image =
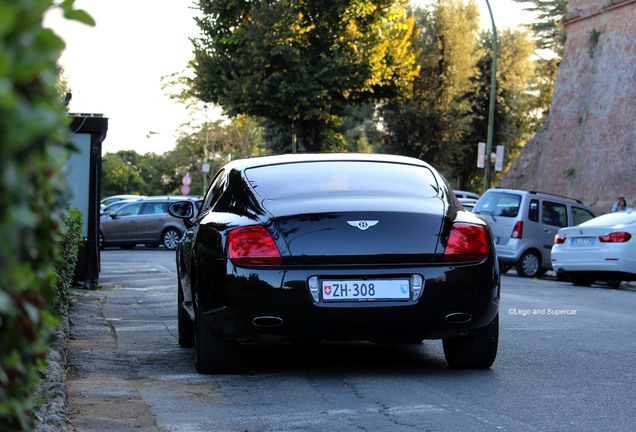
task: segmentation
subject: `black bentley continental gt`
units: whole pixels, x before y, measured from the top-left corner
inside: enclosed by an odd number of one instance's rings
[[[179,344],[185,347],[194,346],[196,371],[206,374],[236,372],[240,363],[241,343],[323,341],[418,342],[428,339],[442,339],[446,361],[453,368],[489,368],[495,360],[498,344],[498,315],[500,280],[492,234],[486,223],[461,207],[446,180],[431,165],[414,158],[375,154],[293,154],[232,161],[219,170],[207,192],[199,215],[192,221],[195,210],[191,201],[172,204],[168,212],[186,222],[187,230],[177,250]]]

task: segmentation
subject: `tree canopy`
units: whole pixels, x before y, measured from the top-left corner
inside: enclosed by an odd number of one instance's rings
[[[406,0],[198,0],[200,15],[197,21],[203,36],[194,40],[194,61],[195,77],[192,83],[194,93],[202,100],[220,105],[229,116],[246,115],[263,118],[283,129],[294,130],[300,150],[319,151],[344,112],[352,105],[398,96],[408,90],[418,71],[411,43],[415,23],[405,15]]]

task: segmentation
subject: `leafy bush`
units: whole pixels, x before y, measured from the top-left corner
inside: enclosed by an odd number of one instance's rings
[[[0,429],[4,432],[30,430],[32,425],[29,409],[29,396],[38,382],[53,331],[59,321],[55,308],[57,295],[55,267],[62,257],[59,245],[66,206],[64,181],[60,174],[64,156],[71,148],[68,125],[62,104],[56,90],[57,61],[64,46],[64,42],[51,31],[42,27],[42,17],[47,10],[53,7],[53,0],[6,0],[0,5],[0,239],[0,359]],[[87,22],[92,21],[84,12],[73,10],[73,0],[64,0],[60,5],[67,17]]]
[[[58,278],[57,285],[57,297],[56,308],[58,313],[62,314],[66,312],[68,308],[69,292],[73,282],[75,269],[78,259],[78,252],[83,242],[82,229],[83,219],[83,215],[81,211],[71,207],[64,219],[65,235],[60,244],[62,258],[56,267],[56,273]]]

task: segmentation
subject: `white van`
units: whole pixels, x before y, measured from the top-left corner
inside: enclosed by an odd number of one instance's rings
[[[555,236],[561,227],[577,225],[595,217],[593,210],[578,200],[542,192],[495,188],[487,190],[480,198],[472,211],[490,224],[495,237],[496,249],[502,273],[514,265],[519,275],[526,277],[536,277],[551,269],[551,250]]]

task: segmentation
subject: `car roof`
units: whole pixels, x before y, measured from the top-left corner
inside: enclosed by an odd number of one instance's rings
[[[559,200],[568,201],[579,204],[584,207],[588,208],[581,200],[574,198],[542,191],[526,190],[511,189],[505,188],[498,188],[492,188],[485,191],[488,193],[493,192],[514,193],[528,195],[532,195],[539,196],[545,198],[550,198]]]
[[[144,201],[144,202],[148,201],[167,200],[173,201],[184,200],[196,200],[204,198],[201,196],[197,196],[175,195],[166,195],[164,196],[149,196],[142,199],[139,201]]]
[[[406,164],[417,165],[430,168],[431,166],[425,162],[415,158],[403,156],[384,154],[348,153],[296,153],[270,156],[266,156],[234,160],[226,164],[227,169],[234,169],[243,170],[254,167],[291,163],[308,162],[333,161],[352,161],[375,162],[385,162]]]

